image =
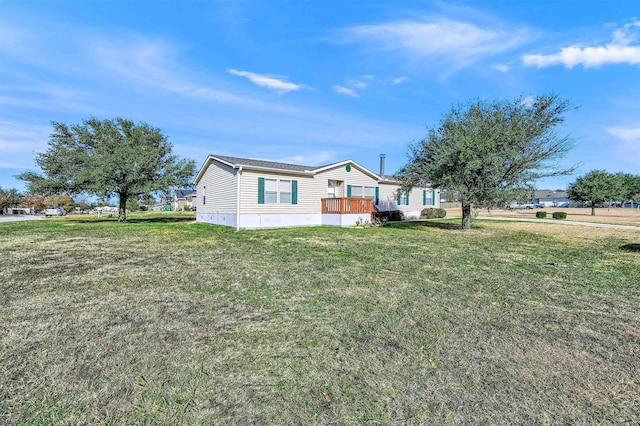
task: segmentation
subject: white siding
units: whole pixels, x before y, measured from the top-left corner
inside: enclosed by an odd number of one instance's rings
[[[207,214],[236,214],[237,202],[237,181],[236,170],[213,160],[208,166],[204,174],[197,185],[197,190],[196,205],[198,213]],[[206,186],[206,204],[203,204],[204,187]]]
[[[332,180],[340,182],[340,186],[336,190],[336,197],[347,197],[347,186],[350,185],[377,187],[379,183],[372,176],[363,172],[352,164],[349,164],[351,169],[348,173],[346,165],[342,165],[322,172],[315,175],[314,188],[318,201],[322,198],[327,198],[328,194],[328,181]]]
[[[313,196],[313,176],[265,172],[261,171],[246,170],[242,172],[241,181],[240,215],[251,214],[320,214],[321,210],[320,199]],[[258,204],[258,178],[282,180],[297,181],[298,188],[297,193],[297,204],[285,203],[280,203],[279,197],[277,203],[272,203]]]
[[[435,204],[423,205],[423,191],[425,190],[431,192],[433,188],[427,188],[417,187],[412,189],[409,194],[409,205],[405,205],[405,199],[404,195],[402,196],[401,205],[398,205],[397,191],[400,186],[396,184],[386,183],[380,185],[380,203],[378,207],[381,210],[399,210],[403,212],[407,219],[420,217],[419,216],[422,209],[431,207],[436,208],[440,207],[439,194],[439,190],[435,190],[434,196]]]

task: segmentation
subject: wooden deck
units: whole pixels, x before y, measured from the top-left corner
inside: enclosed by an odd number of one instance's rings
[[[340,198],[325,198],[321,199],[322,205],[322,214],[366,214],[370,215],[370,219],[371,221],[375,220],[375,216],[377,209],[372,199],[370,198],[363,198],[344,197]]]

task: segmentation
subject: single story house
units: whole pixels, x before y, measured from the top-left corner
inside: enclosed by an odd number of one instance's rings
[[[372,220],[377,211],[401,210],[406,217],[419,217],[421,210],[426,207],[439,207],[439,191],[432,188],[416,188],[398,197],[399,182],[384,174],[384,155],[381,155],[381,169],[379,175],[351,160],[347,160],[318,167],[218,155],[209,155],[197,174],[195,181],[197,186],[195,200],[197,221],[233,227],[237,229],[248,229],[327,225],[338,226],[353,226],[358,221]]]
[[[172,209],[175,211],[187,210],[194,205],[194,199],[196,196],[196,192],[193,190],[185,189],[180,190],[175,190],[172,202]]]
[[[556,191],[546,189],[542,190],[536,190],[534,196],[533,203],[543,205],[547,207],[568,207],[570,204],[570,200],[568,199],[568,195],[566,191]]]

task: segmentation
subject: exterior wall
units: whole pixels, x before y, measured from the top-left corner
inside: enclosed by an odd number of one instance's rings
[[[213,224],[233,227],[237,227],[237,216],[234,214],[228,214],[206,213],[196,212],[196,221],[201,222]]]
[[[433,188],[425,188],[417,187],[412,189],[409,194],[409,204],[406,206],[404,195],[402,198],[402,204],[398,206],[397,191],[400,185],[389,183],[380,184],[380,195],[378,208],[382,211],[397,210],[402,211],[407,219],[415,218],[419,218],[421,211],[425,208],[431,207],[436,208],[440,207],[440,194],[438,189],[432,194],[433,204],[424,205],[423,201],[423,190],[433,191]]]
[[[240,213],[242,217],[247,214],[264,214],[268,215],[279,214],[321,214],[321,208],[320,200],[315,195],[312,176],[298,175],[248,170],[241,173],[241,186]],[[279,195],[277,203],[272,203],[258,204],[258,178],[285,180],[296,180],[298,185],[297,198],[297,204],[288,203],[284,204],[279,203]],[[241,227],[244,227],[244,225],[241,218]]]
[[[350,171],[347,171],[347,167],[344,164],[321,172],[315,175],[314,183],[318,201],[322,198],[327,198],[328,194],[327,189],[329,180],[333,180],[342,182],[341,188],[336,195],[338,197],[347,197],[347,186],[352,185],[376,187],[379,186],[377,180],[370,175],[363,172],[352,164],[350,164]]]
[[[212,218],[218,215],[235,215],[237,207],[237,181],[236,170],[218,162],[212,161],[209,165],[204,174],[198,183],[196,188],[197,194],[196,198],[197,220],[204,219],[201,221],[210,222],[204,218]],[[206,185],[206,204],[203,204],[205,192]]]

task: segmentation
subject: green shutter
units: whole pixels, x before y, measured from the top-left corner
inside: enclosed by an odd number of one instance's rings
[[[400,205],[402,204],[402,197],[399,193],[397,200],[397,204]]]
[[[297,180],[292,180],[291,183],[291,188],[292,192],[291,199],[291,203],[295,205],[298,203],[298,184]]]
[[[258,204],[265,204],[265,178],[260,177],[259,179],[258,177]]]
[[[426,190],[423,190],[423,206],[426,206],[427,204]]]
[[[407,192],[405,196],[405,204],[408,205],[409,205],[409,193]]]
[[[435,199],[436,194],[435,190],[432,190],[432,205],[435,205],[436,204]]]
[[[352,195],[352,189],[351,185],[347,185],[347,197],[351,197]]]
[[[378,205],[379,203],[379,187],[375,187],[375,200],[374,198],[375,205]]]

